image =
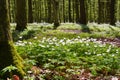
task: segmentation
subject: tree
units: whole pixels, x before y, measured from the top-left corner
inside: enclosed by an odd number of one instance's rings
[[[115,8],[116,0],[111,0],[110,5],[110,23],[111,25],[115,25],[116,20],[115,17]]]
[[[80,4],[80,23],[83,24],[87,24],[86,15],[85,2],[85,0],[79,0]]]
[[[59,11],[58,13],[59,9],[59,0],[52,0],[53,7],[54,17],[54,29],[55,29],[60,25],[59,20]]]
[[[52,23],[52,13],[51,15],[52,11],[51,0],[47,0],[48,6],[48,22],[51,23]]]
[[[110,21],[110,6],[109,8],[110,4],[110,0],[98,0],[98,10],[99,8],[98,12],[99,10],[98,15],[98,23],[109,23]]]
[[[75,20],[75,0],[72,0],[72,10],[73,10],[72,14],[73,20],[72,21],[74,24]]]
[[[104,3],[104,2],[100,0],[98,0],[98,21],[99,25],[101,23],[103,23],[104,13],[104,5],[103,7]]]
[[[29,23],[33,23],[33,18],[32,5],[32,0],[28,0],[28,21]]]
[[[18,55],[13,45],[13,41],[11,36],[10,27],[9,16],[8,12],[9,14],[8,9],[8,0],[0,0],[0,70],[1,70],[6,67],[12,65],[16,66],[17,68],[18,69],[14,71],[13,74],[19,75],[21,78],[24,74],[24,72],[22,68],[23,68],[23,64],[20,62],[22,62],[22,58]],[[2,77],[4,78],[9,77],[10,74],[8,73],[3,74],[5,75],[0,75],[0,79]]]
[[[69,18],[69,22],[72,22],[71,11],[71,0],[68,0],[69,6],[68,4],[68,8]]]
[[[26,27],[27,25],[27,15],[26,2],[28,0],[16,0],[16,8],[17,6],[16,13],[16,21],[17,23],[16,30],[21,31],[22,31],[28,27]]]
[[[76,23],[79,23],[79,17],[80,19],[79,14],[79,7],[78,0],[75,0],[75,7],[76,19]]]
[[[65,23],[66,22],[65,11],[65,0],[63,0],[63,7],[62,5],[63,11],[63,22]]]

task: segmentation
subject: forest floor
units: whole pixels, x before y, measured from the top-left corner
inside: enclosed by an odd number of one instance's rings
[[[14,32],[14,29],[12,29],[13,33],[13,36],[14,40],[17,50],[23,58],[23,59],[28,62],[24,65],[28,66],[26,69],[26,73],[29,75],[26,75],[24,80],[120,80],[120,61],[119,57],[120,53],[120,27],[111,26],[106,24],[100,24],[102,25],[94,24],[82,25],[71,23],[69,23],[61,24],[56,31],[52,29],[52,24],[41,24],[43,23],[38,24],[34,23],[36,24],[30,24],[28,25],[28,29],[23,32],[19,33],[18,32]]]
[[[85,69],[81,70],[81,73],[80,74],[72,75],[71,74],[71,78],[68,80],[120,80],[120,74],[112,75],[106,75],[105,77],[105,74],[100,74],[97,76],[93,76],[90,70],[86,70]],[[113,45],[120,47],[120,39],[118,38],[97,38],[97,41],[101,41],[103,45],[104,44],[108,44]],[[61,72],[60,75],[59,73],[55,71],[45,70],[36,66],[33,66],[32,69],[37,69],[41,71],[40,75],[41,74],[45,74],[48,72],[46,71],[51,72],[49,76],[46,77],[46,80],[52,80],[51,77],[52,76],[56,74],[59,74],[59,75],[64,76],[64,72],[63,75]],[[68,33],[72,33],[79,34],[83,32],[80,30],[71,30],[67,29],[69,30],[61,30]],[[35,80],[40,80],[35,74],[31,74],[35,76]]]
[[[60,73],[55,71],[51,71],[46,69],[46,70],[36,66],[34,66],[33,65],[32,70],[37,69],[41,71],[41,73],[39,74],[45,75],[43,74],[48,74],[48,72],[50,72],[49,75],[46,76],[45,80],[120,80],[120,74],[118,75],[110,75],[100,74],[97,76],[93,76],[90,70],[88,70],[82,69],[80,74],[78,74],[70,75],[70,78],[68,79],[59,79],[55,78],[57,79],[52,79],[53,76],[57,75],[61,76],[65,76],[65,74],[64,73]],[[31,76],[34,76],[34,80],[41,80],[43,79],[40,79],[38,73],[37,75],[35,74],[31,74]]]

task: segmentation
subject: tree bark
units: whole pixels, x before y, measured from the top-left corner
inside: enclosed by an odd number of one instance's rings
[[[69,22],[72,22],[71,11],[71,0],[67,1],[69,2],[68,10],[69,16]]]
[[[65,24],[66,20],[65,11],[65,0],[63,0],[63,8],[62,6],[63,10],[63,21]]]
[[[86,15],[85,2],[85,0],[79,0],[80,4],[80,21],[78,21],[82,24],[87,24]]]
[[[59,9],[59,0],[52,0],[53,5],[54,17],[54,29],[58,29],[56,28],[60,25],[59,20],[59,11],[58,13]]]
[[[1,35],[0,40],[0,70],[1,70],[8,66],[12,65],[17,67],[17,70],[13,71],[13,74],[15,74],[21,77],[22,78],[24,74],[23,68],[23,64],[20,62],[22,62],[22,58],[17,54],[16,50],[13,45],[13,41],[11,36],[10,27],[9,15],[8,8],[8,0],[0,0],[0,37]],[[0,78],[4,78],[6,80],[7,77],[10,77],[10,73],[8,72],[7,72],[1,76],[0,74]]]
[[[76,18],[76,23],[79,23],[79,17],[80,19],[79,12],[79,7],[78,0],[75,0],[75,6]]]
[[[52,15],[52,9],[51,4],[51,0],[47,0],[48,6],[48,22],[51,23],[52,23],[52,19],[51,21]]]
[[[103,23],[104,14],[104,10],[102,9],[104,9],[103,4],[104,3],[100,1],[102,0],[98,0],[98,21],[99,25],[101,23]]]
[[[17,6],[16,13],[16,21],[17,23],[16,30],[21,31],[22,31],[28,27],[26,27],[27,25],[27,11],[26,7],[27,9],[26,4],[26,0],[16,0],[16,8]]]
[[[28,0],[28,21],[29,23],[33,23],[33,18],[32,5],[32,0]]]
[[[115,15],[115,8],[116,0],[111,0],[110,4],[111,2],[110,9],[110,23],[111,25],[115,25],[116,20]]]

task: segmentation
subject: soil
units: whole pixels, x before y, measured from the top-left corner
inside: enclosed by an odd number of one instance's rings
[[[120,39],[118,38],[99,38],[96,40],[101,41],[103,42],[101,43],[105,43],[118,46],[119,48],[120,46]]]

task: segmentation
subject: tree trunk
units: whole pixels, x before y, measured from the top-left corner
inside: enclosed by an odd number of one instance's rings
[[[29,23],[33,23],[33,18],[32,5],[32,0],[28,0],[28,21]]]
[[[102,23],[108,22],[106,18],[107,18],[109,14],[107,8],[108,3],[107,5],[106,3],[108,2],[105,2],[110,0],[98,0],[98,22],[99,24]]]
[[[76,18],[76,23],[79,23],[79,9],[78,0],[75,0],[75,6]]]
[[[103,23],[102,17],[103,18],[105,17],[103,16],[104,14],[103,8],[102,5],[103,7],[103,2],[100,1],[102,0],[98,0],[98,21],[99,25],[101,23]]]
[[[17,6],[16,13],[16,21],[17,23],[16,30],[21,31],[22,31],[28,27],[26,27],[27,25],[27,13],[26,4],[26,0],[16,0],[16,8]]]
[[[72,22],[71,11],[71,0],[69,0],[68,12],[69,14],[69,22]]]
[[[63,22],[65,23],[66,22],[65,13],[65,0],[63,0],[63,8],[62,6],[63,10]]]
[[[51,23],[52,23],[51,16],[52,18],[52,13],[51,8],[52,10],[51,4],[51,0],[47,0],[48,6],[48,22]]]
[[[11,6],[10,8],[11,1],[9,0],[8,1],[9,13],[10,23],[11,21]]]
[[[110,4],[111,2],[110,9],[110,23],[111,25],[115,25],[116,20],[115,15],[115,8],[116,0],[111,0]]]
[[[85,0],[79,0],[80,4],[80,23],[83,24],[87,24],[86,15],[85,4]]]
[[[110,14],[112,13],[110,13],[111,7],[110,8],[111,4],[110,0],[107,0],[105,3],[105,15],[104,19],[105,21],[103,22],[108,23],[110,23],[110,18],[111,18]],[[112,4],[113,4],[113,3],[112,2]]]
[[[23,68],[23,64],[20,62],[22,62],[22,58],[18,55],[13,45],[13,41],[11,36],[10,27],[9,15],[8,12],[9,14],[8,9],[8,0],[0,0],[0,37],[1,35],[0,40],[0,70],[1,70],[6,67],[12,65],[17,67],[17,70],[13,71],[13,74],[15,74],[22,78],[24,74],[24,72],[22,68]],[[0,78],[4,78],[6,80],[7,77],[10,77],[10,73],[8,72],[7,72],[1,76],[0,74]]]
[[[53,5],[54,17],[54,29],[58,29],[56,28],[60,25],[59,20],[59,11],[58,13],[59,9],[59,1],[57,0],[52,0]]]
[[[75,10],[75,0],[71,0],[73,1],[72,9],[73,9],[72,15],[73,19],[72,21],[74,24],[75,19],[74,21],[75,14],[74,16]]]

